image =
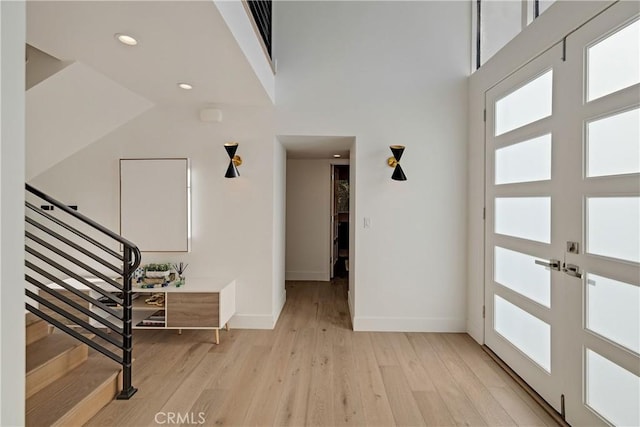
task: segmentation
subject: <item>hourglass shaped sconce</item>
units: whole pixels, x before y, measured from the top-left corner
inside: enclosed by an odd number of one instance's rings
[[[237,167],[241,165],[242,161],[241,157],[235,154],[237,150],[238,146],[238,142],[231,142],[229,143],[225,143],[224,147],[228,155],[230,160],[229,165],[225,174],[225,178],[232,178],[239,177],[240,175]]]
[[[391,145],[390,148],[394,156],[387,159],[388,166],[395,168],[391,177],[394,180],[402,181],[406,181],[407,179],[399,163],[403,153],[405,146],[399,145]]]

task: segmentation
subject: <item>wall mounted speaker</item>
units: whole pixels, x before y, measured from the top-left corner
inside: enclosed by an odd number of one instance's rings
[[[212,122],[217,123],[221,122],[222,118],[222,110],[215,108],[205,108],[200,110],[200,120],[203,122]]]

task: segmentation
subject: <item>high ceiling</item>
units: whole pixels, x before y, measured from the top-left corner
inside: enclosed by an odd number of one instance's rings
[[[122,1],[27,1],[27,43],[52,57],[45,61],[50,70],[34,70],[38,80],[55,73],[68,64],[80,63],[83,67],[75,67],[78,84],[61,86],[54,81],[66,78],[60,76],[30,90],[31,107],[41,110],[37,117],[56,117],[55,111],[62,108],[66,111],[82,111],[91,98],[103,111],[122,110],[120,121],[100,133],[86,133],[87,129],[97,129],[104,120],[104,113],[92,117],[82,114],[83,125],[61,118],[49,121],[37,119],[38,132],[34,132],[35,114],[28,118],[28,145],[35,154],[28,159],[34,176],[81,146],[60,149],[71,140],[83,141],[83,145],[90,144],[96,137],[116,128],[141,113],[137,96],[92,98],[81,83],[97,81],[103,75],[105,88],[112,82],[156,105],[169,105],[192,109],[195,116],[202,107],[247,106],[269,106],[273,104],[243,53],[213,1]],[[333,158],[334,153],[348,159],[353,137],[283,136],[279,139],[285,147],[289,158]],[[138,40],[137,46],[126,46],[115,39],[118,32],[130,35]],[[60,156],[50,155],[40,167],[34,167],[38,162],[30,158],[47,150]],[[194,88],[187,91],[178,87],[178,82],[189,82]],[[30,61],[28,66],[37,67],[43,61]],[[68,105],[81,99],[81,105]],[[67,129],[67,133],[60,132],[58,128]],[[60,141],[55,141],[55,135],[60,135]],[[47,135],[39,140],[36,135]]]
[[[199,107],[203,105],[270,105],[270,100],[225,23],[213,1],[140,1],[136,2],[116,1],[28,1],[27,6],[27,43],[62,61],[79,61],[141,96],[156,104],[184,104]],[[125,33],[134,36],[139,42],[137,46],[126,46],[116,40],[115,33]],[[188,82],[194,86],[190,92],[177,87],[177,82]]]

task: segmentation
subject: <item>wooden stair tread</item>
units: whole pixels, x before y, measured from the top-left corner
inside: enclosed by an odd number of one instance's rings
[[[27,375],[53,359],[63,354],[72,350],[77,347],[86,345],[74,338],[62,333],[48,334],[48,336],[31,344],[26,347],[26,371]]]
[[[31,313],[26,313],[25,325],[27,326],[27,327],[35,323],[40,322],[45,322],[37,316]]]
[[[58,379],[87,360],[88,352],[88,346],[74,338],[61,333],[53,333],[31,344],[26,347],[26,378],[25,397],[28,398]]]
[[[27,346],[37,341],[46,337],[49,333],[49,326],[46,322],[34,315],[29,312],[26,316],[26,325],[25,342]]]
[[[112,400],[120,389],[120,377],[121,367],[109,359],[95,352],[85,362],[32,396],[26,400],[26,426],[77,425],[84,424],[107,403]]]

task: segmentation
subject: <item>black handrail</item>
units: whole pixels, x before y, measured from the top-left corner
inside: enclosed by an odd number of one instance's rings
[[[59,249],[42,239],[27,231],[25,235],[27,238],[37,243],[43,247],[56,254],[86,271],[115,287],[120,286],[116,281],[110,278],[105,274],[99,271],[70,255],[65,251]],[[31,248],[27,246],[26,248],[29,252]]]
[[[73,209],[28,184],[24,184],[27,191],[44,200],[67,213],[68,214],[90,226],[92,228],[101,232],[111,238],[130,248],[135,249],[137,253],[137,260],[136,269],[139,265],[141,260],[141,255],[136,245],[119,235]]]
[[[34,257],[35,263],[25,258],[26,282],[43,292],[48,298],[29,289],[24,290],[27,296],[38,305],[25,302],[27,310],[120,364],[123,370],[123,387],[117,399],[129,399],[138,390],[132,386],[131,370],[132,358],[132,275],[141,263],[141,254],[136,245],[96,222],[26,183],[25,190],[68,215],[64,220],[41,210],[31,203],[25,202],[26,209],[39,215],[38,219],[25,215],[25,223],[33,227],[33,231],[25,231],[25,253]],[[87,302],[100,311],[96,312],[81,305],[36,278],[34,274]],[[72,225],[73,221],[82,223],[90,229],[98,231],[107,242],[100,241]],[[118,280],[113,278],[77,258],[76,253],[118,275]],[[75,280],[97,294],[97,298],[80,291],[68,283],[60,275]],[[70,324],[93,334],[105,341],[105,345],[93,340],[73,328]],[[102,279],[103,286],[92,283],[77,270]],[[54,230],[52,226],[56,226],[82,240],[73,240]],[[63,322],[40,309],[45,308],[65,319]],[[120,244],[122,253],[115,252],[108,244]],[[106,298],[112,304],[117,304],[122,311],[102,301]],[[115,296],[105,285],[116,290],[122,296]],[[87,322],[73,313],[80,313],[88,317]],[[93,250],[79,243],[83,241],[91,245]],[[113,345],[121,351],[120,355],[113,351]],[[55,255],[60,262],[44,253]],[[105,256],[115,259],[115,263],[104,258]],[[39,247],[29,246],[26,242],[31,242]],[[108,317],[116,318],[115,322]]]
[[[112,250],[106,246],[76,229],[59,220],[46,212],[41,210],[32,204],[26,201],[26,206],[31,210],[36,213],[44,217],[48,220],[57,225],[75,234],[79,237],[95,246],[101,250],[107,253],[113,257],[121,261],[123,260],[123,256],[115,251]]]
[[[253,18],[269,56],[271,59],[272,53],[272,0],[248,0],[247,2]]]
[[[26,222],[32,225],[49,235],[54,237],[58,240],[90,258],[108,268],[114,272],[120,273],[120,269],[89,250],[84,248],[81,246],[48,228],[43,225],[32,219],[27,217]]]

